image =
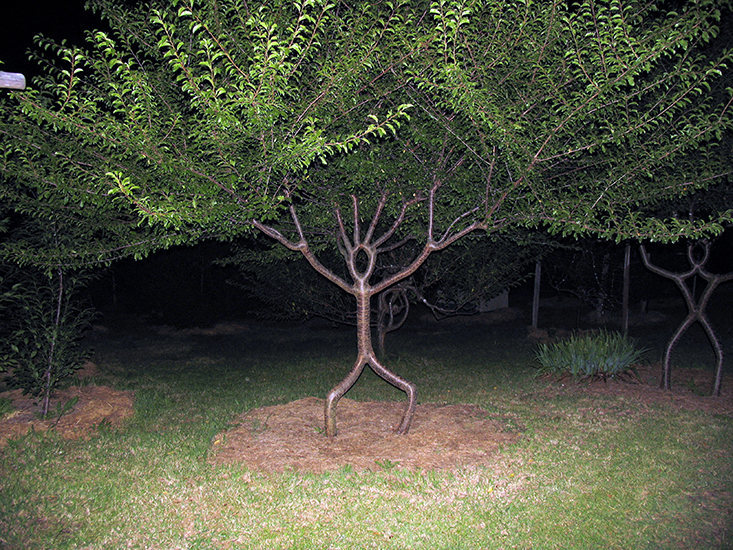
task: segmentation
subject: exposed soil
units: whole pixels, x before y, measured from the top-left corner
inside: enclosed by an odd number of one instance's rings
[[[547,388],[541,393],[548,395],[579,393],[586,395],[605,395],[622,396],[639,408],[648,408],[653,406],[662,405],[675,409],[704,411],[708,413],[733,416],[733,375],[724,375],[720,396],[716,397],[710,396],[714,381],[712,371],[702,369],[682,368],[672,370],[672,391],[667,391],[660,388],[661,368],[660,364],[639,366],[637,370],[638,380],[632,379],[585,382],[568,379],[561,381],[549,379]]]
[[[238,425],[214,439],[210,460],[215,463],[243,462],[257,470],[276,472],[288,470],[322,472],[349,466],[356,470],[391,468],[395,466],[408,469],[452,469],[464,466],[488,464],[496,460],[496,454],[501,445],[514,441],[518,435],[507,432],[481,408],[473,405],[418,405],[410,432],[406,435],[396,435],[392,429],[399,423],[405,404],[394,402],[359,402],[343,398],[336,407],[338,434],[331,441],[322,433],[324,400],[311,397],[282,405],[259,408],[243,414]]]
[[[101,424],[105,423],[111,426],[117,426],[133,415],[133,392],[116,390],[105,386],[90,386],[73,387],[58,391],[50,403],[49,411],[57,411],[74,398],[78,398],[72,409],[60,416],[50,415],[49,419],[43,420],[37,417],[40,408],[33,397],[23,395],[21,390],[14,390],[0,393],[0,397],[11,398],[15,410],[0,420],[0,448],[4,447],[10,438],[21,436],[31,430],[40,431],[55,429],[63,438],[74,439],[88,437]]]
[[[290,470],[314,472],[332,471],[348,465],[356,470],[381,469],[397,466],[407,469],[455,469],[467,466],[495,466],[502,446],[516,440],[520,434],[506,430],[499,420],[475,405],[448,405],[428,404],[418,405],[410,433],[405,436],[394,435],[393,429],[399,422],[405,404],[394,402],[357,402],[342,398],[337,408],[338,435],[331,441],[322,433],[324,400],[312,397],[285,404],[255,409],[243,414],[234,427],[214,437],[210,459],[212,463],[244,463],[256,470],[274,472]],[[726,376],[721,397],[708,396],[712,382],[710,373],[702,370],[680,369],[675,372],[675,386],[671,392],[658,389],[659,365],[639,368],[637,381],[606,381],[583,382],[548,380],[547,387],[540,392],[545,398],[560,394],[579,393],[591,396],[611,395],[624,397],[631,407],[642,410],[659,405],[733,416],[733,376]]]

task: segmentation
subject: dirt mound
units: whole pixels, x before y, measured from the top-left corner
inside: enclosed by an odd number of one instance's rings
[[[43,421],[36,416],[40,409],[34,398],[22,394],[21,389],[0,393],[0,397],[11,398],[15,410],[0,420],[0,448],[6,445],[8,439],[25,434],[32,428],[37,431],[43,431],[53,427],[63,438],[74,439],[89,436],[102,422],[114,426],[119,425],[133,414],[133,392],[115,390],[105,386],[91,386],[74,387],[58,391],[52,400],[49,409],[51,411],[58,410],[71,400],[78,398],[71,411],[67,412],[58,418],[52,417]]]
[[[210,459],[213,463],[243,462],[253,469],[275,472],[290,470],[320,472],[335,470],[347,465],[357,470],[390,468],[396,466],[409,469],[455,469],[463,466],[487,464],[495,460],[499,447],[515,440],[519,436],[507,432],[481,408],[473,405],[448,405],[428,404],[418,405],[411,430],[407,435],[395,435],[392,428],[399,423],[405,404],[394,402],[358,402],[347,399],[340,400],[336,411],[338,435],[330,441],[323,432],[324,400],[312,397],[281,405],[260,408],[243,414],[239,425],[215,438]]]
[[[672,391],[662,390],[659,385],[663,368],[658,364],[637,366],[638,379],[613,380],[575,381],[570,378],[559,380],[555,377],[547,377],[548,385],[540,394],[550,396],[561,394],[605,395],[620,396],[631,399],[645,408],[660,404],[675,409],[694,411],[703,411],[707,413],[733,416],[733,375],[727,374],[723,377],[720,396],[710,396],[714,380],[712,371],[703,369],[681,368],[672,370]]]

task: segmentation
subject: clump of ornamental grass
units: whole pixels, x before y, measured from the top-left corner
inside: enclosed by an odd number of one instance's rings
[[[638,378],[635,367],[648,350],[636,347],[635,343],[618,332],[601,330],[590,333],[574,333],[569,338],[549,344],[540,344],[536,352],[536,358],[539,363],[538,375],[556,375],[562,378],[568,376],[578,379],[605,379]]]

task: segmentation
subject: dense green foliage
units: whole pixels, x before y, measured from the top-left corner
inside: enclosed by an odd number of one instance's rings
[[[405,107],[379,109],[380,120],[364,120],[364,108],[348,117],[349,90],[360,90],[375,77],[366,49],[380,34],[379,28],[357,33],[339,22],[332,5],[325,3],[268,2],[259,9],[233,1],[214,4],[176,2],[130,9],[102,0],[91,4],[101,13],[112,32],[90,32],[88,47],[59,45],[40,38],[38,58],[48,70],[25,92],[11,95],[1,107],[9,115],[3,122],[3,172],[11,185],[4,186],[3,196],[21,211],[43,216],[46,209],[62,210],[83,229],[75,249],[63,251],[66,261],[103,261],[125,254],[140,256],[159,248],[209,237],[233,238],[249,229],[251,218],[269,219],[290,190],[287,180],[317,159],[354,148],[371,136],[393,130]],[[138,227],[137,213],[145,216],[147,229]],[[344,59],[352,62],[352,67],[343,70]],[[362,51],[358,67],[352,61]]]
[[[73,254],[75,247],[90,245],[83,242],[89,228],[81,224],[63,208],[56,212],[51,203],[40,202],[38,207],[27,212],[20,208],[14,216],[8,233],[2,235],[0,254],[5,272],[5,280],[0,281],[0,306],[4,322],[1,332],[0,368],[10,371],[7,384],[17,387],[39,399],[43,416],[48,414],[49,400],[59,385],[79,368],[88,355],[78,344],[89,327],[95,311],[80,301],[79,294],[89,279],[89,272],[84,273]],[[20,266],[8,265],[8,260],[17,262]]]
[[[617,378],[634,375],[636,366],[648,350],[636,347],[635,343],[619,333],[602,330],[589,333],[573,334],[568,338],[557,342],[540,344],[536,352],[536,358],[539,364],[538,374],[549,374],[563,376],[569,375],[576,379]]]
[[[55,390],[78,369],[89,355],[89,351],[81,346],[81,339],[94,317],[94,310],[84,306],[76,294],[76,290],[84,283],[79,276],[69,276],[58,270],[51,278],[39,273],[24,273],[23,282],[16,285],[14,297],[4,314],[9,332],[3,340],[2,349],[3,367],[10,371],[9,385],[19,387],[26,393],[40,399],[42,415],[48,414],[49,400]]]
[[[724,203],[701,219],[651,216],[659,204],[725,181],[731,172],[728,136],[733,123],[729,67],[733,53],[720,32],[722,16],[730,16],[731,1],[699,0],[682,3],[672,12],[664,2],[481,0],[388,1],[269,0],[243,3],[236,0],[156,0],[132,7],[120,0],[90,0],[110,30],[90,33],[85,46],[70,46],[39,39],[39,57],[46,70],[26,91],[12,93],[0,106],[8,114],[0,125],[1,199],[27,217],[53,218],[71,228],[68,245],[56,245],[47,266],[105,261],[126,253],[140,257],[158,248],[210,238],[235,239],[256,228],[280,244],[303,255],[312,268],[355,298],[362,327],[352,383],[365,362],[409,393],[412,408],[416,389],[376,362],[368,333],[369,299],[410,277],[429,257],[474,232],[494,234],[521,227],[575,236],[591,234],[605,238],[665,241],[720,233],[733,214]],[[38,262],[36,251],[19,240],[7,252],[19,262]],[[384,270],[389,254],[406,245],[409,252],[393,270]]]
[[[247,3],[182,0],[129,8],[112,0],[92,1],[111,31],[90,33],[87,46],[59,45],[40,39],[38,58],[47,69],[28,89],[4,99],[3,148],[4,199],[28,214],[62,210],[83,229],[76,246],[65,249],[64,258],[108,259],[208,237],[233,238],[251,229],[251,220],[276,221],[285,203],[316,210],[301,217],[308,227],[333,229],[332,204],[351,207],[350,194],[360,197],[362,213],[375,206],[381,192],[391,193],[385,209],[395,216],[409,196],[419,199],[407,213],[403,234],[449,240],[472,224],[494,231],[513,224],[546,225],[556,231],[666,240],[694,233],[696,227],[715,233],[730,215],[719,211],[693,225],[679,219],[643,219],[640,207],[692,193],[730,172],[727,149],[715,146],[732,123],[726,84],[731,52],[717,43],[721,13],[729,4],[706,0],[684,3],[676,13],[642,2],[585,2],[568,9],[566,2],[361,2],[357,7],[324,1]],[[340,154],[359,150],[360,156],[338,168]],[[398,143],[385,148],[384,138],[398,131]],[[154,230],[137,227],[138,214]]]

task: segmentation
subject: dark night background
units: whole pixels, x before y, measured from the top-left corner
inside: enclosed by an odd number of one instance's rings
[[[239,289],[227,283],[237,272],[212,265],[212,261],[228,252],[228,246],[210,241],[191,248],[178,248],[158,253],[142,261],[124,260],[103,271],[90,288],[90,297],[95,307],[107,315],[118,314],[142,315],[151,321],[185,326],[207,324],[220,320],[248,317],[261,306],[251,297],[247,298]],[[33,47],[33,35],[40,33],[57,40],[82,43],[85,30],[102,27],[99,19],[83,9],[84,0],[60,2],[16,2],[11,10],[6,7],[3,14],[4,33],[0,33],[0,70],[24,73],[28,82],[37,72],[37,68],[27,61],[27,50]],[[651,274],[641,265],[638,254],[634,253],[632,259],[632,308],[640,301],[679,297],[682,307],[682,300],[672,282]],[[729,230],[715,245],[708,266],[712,272],[733,270],[733,231]],[[668,269],[683,271],[688,268],[683,247],[679,245],[655,249],[654,259]],[[510,293],[510,305],[527,309],[531,301],[532,279]],[[732,296],[729,283],[717,291],[718,302],[731,303],[725,296]],[[557,293],[543,280],[543,297]],[[621,265],[613,265],[614,270],[620,269]],[[619,244],[617,255],[623,249]]]
[[[83,39],[85,29],[100,27],[99,19],[83,8],[85,2],[81,0],[72,1],[63,0],[56,2],[13,1],[12,6],[6,5],[2,11],[3,31],[0,35],[0,58],[3,62],[1,69],[10,72],[23,72],[27,78],[34,75],[37,69],[27,61],[27,50],[33,46],[33,36],[40,34],[59,40],[65,39],[72,43],[80,43]]]

